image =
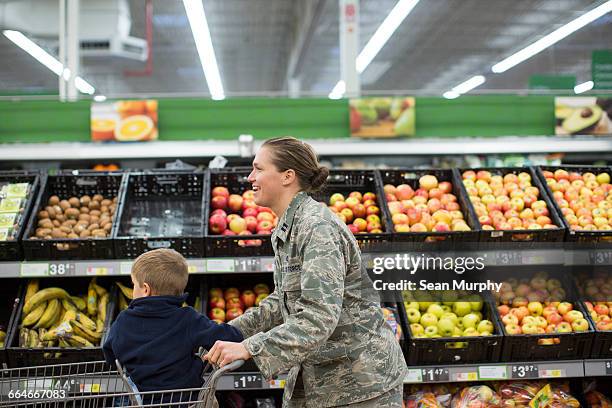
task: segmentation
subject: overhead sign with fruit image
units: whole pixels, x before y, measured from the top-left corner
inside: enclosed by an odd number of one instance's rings
[[[158,100],[120,100],[112,102],[93,102],[91,106],[91,137],[92,141],[105,141],[136,142],[150,141],[158,139]]]
[[[350,122],[351,136],[356,137],[391,137],[414,136],[416,127],[415,106],[415,97],[374,97],[372,98],[364,98],[352,99],[349,101],[350,107]]]
[[[587,134],[592,135],[607,135],[612,134],[612,98],[580,97],[557,97],[555,100],[555,114],[556,124],[555,131],[556,135],[574,135],[578,134],[583,135]]]

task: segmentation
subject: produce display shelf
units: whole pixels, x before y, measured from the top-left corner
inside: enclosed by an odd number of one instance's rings
[[[404,380],[404,384],[415,383],[440,383],[474,381],[490,381],[530,379],[528,380],[585,377],[585,368],[587,361],[583,360],[567,360],[561,361],[521,362],[456,365],[410,366],[408,373]]]
[[[55,260],[48,261],[0,262],[0,278],[7,278],[22,277],[26,278],[41,277],[68,277],[91,276],[112,276],[129,275],[134,260]],[[274,261],[272,257],[243,257],[239,258],[187,258],[189,272],[194,274],[219,273],[244,273],[273,272]]]
[[[216,387],[218,391],[249,390],[284,389],[287,375],[279,375],[276,379],[268,381],[258,372],[234,372],[220,377]],[[101,389],[103,384],[107,386],[104,390],[105,393],[118,393],[127,392],[121,379],[118,375],[117,377],[90,377],[78,379],[61,385],[68,393],[75,392],[79,393],[88,389],[92,390]],[[42,384],[40,378],[34,377],[22,378],[23,384],[29,384],[29,381],[36,382],[38,391],[43,391],[46,384]],[[10,384],[6,382],[5,386],[0,386],[0,396],[8,396],[10,391]],[[58,389],[57,384],[53,384],[49,381],[47,389],[54,390]]]
[[[612,376],[612,359],[595,359],[591,360],[585,360],[584,363],[585,377],[607,376]]]
[[[567,251],[561,248],[557,249],[536,250],[526,249],[465,252],[464,256],[474,256],[483,257],[485,266],[567,265],[612,265],[612,249],[600,249]],[[64,260],[42,261],[0,262],[0,278],[28,277],[79,276],[107,276],[129,275],[133,260]],[[272,272],[274,265],[274,257],[255,257],[216,258],[188,258],[189,272],[197,274],[226,273],[247,273]],[[370,269],[373,265],[373,259],[377,257],[394,257],[405,253],[362,253],[362,259]]]
[[[489,154],[560,153],[582,153],[612,151],[612,137],[579,136],[567,137],[545,136],[505,136],[485,138],[435,138],[400,140],[373,140],[369,141],[344,138],[321,140],[306,140],[321,156],[362,156],[366,151],[370,156],[381,155],[439,155]],[[2,144],[0,151],[0,161],[52,160],[111,159],[115,160],[128,159],[158,158],[212,157],[219,155],[230,157],[241,157],[241,149],[238,140],[194,141],[161,141],[134,144],[124,143],[57,142],[51,143],[18,143]],[[255,142],[254,146],[255,150],[262,142]]]

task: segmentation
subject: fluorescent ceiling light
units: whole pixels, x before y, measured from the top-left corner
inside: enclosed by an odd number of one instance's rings
[[[97,95],[93,97],[94,101],[99,102],[103,102],[107,100],[105,99],[107,99],[105,95]]]
[[[209,29],[203,5],[201,0],[183,0],[184,7],[189,21],[200,60],[212,99],[217,100],[223,100],[225,96],[221,79]]]
[[[335,86],[328,96],[330,100],[331,99],[338,99],[342,98],[342,97],[345,92],[346,86],[345,81],[341,80],[340,80]]]
[[[361,74],[367,67],[384,46],[389,39],[404,20],[417,4],[420,0],[399,0],[381,24],[360,53],[356,60],[356,69]]]
[[[612,0],[610,0],[605,3],[587,12],[581,16],[566,24],[516,53],[494,65],[491,69],[494,73],[502,73],[535,55],[597,19],[612,11]]]
[[[356,58],[356,69],[359,74],[363,73],[368,66],[384,46],[396,30],[420,0],[399,0],[381,24],[365,46]],[[334,87],[332,91],[328,96],[332,99],[340,99],[343,95],[345,91],[345,83],[341,79]]]
[[[4,30],[3,33],[7,38],[34,58],[57,75],[63,77],[67,82],[70,78],[70,70],[66,68],[65,70],[61,62],[47,52],[19,31],[9,30]],[[91,95],[95,92],[95,88],[81,77],[77,77],[75,80],[75,86],[80,92]]]
[[[449,91],[446,92],[442,95],[447,99],[454,99],[458,97],[462,94],[464,94],[481,85],[486,81],[485,77],[481,75],[478,75],[471,78],[456,86]]]
[[[591,90],[594,86],[594,82],[592,81],[588,81],[583,83],[582,83],[575,86],[574,88],[574,92],[577,94],[578,94]]]

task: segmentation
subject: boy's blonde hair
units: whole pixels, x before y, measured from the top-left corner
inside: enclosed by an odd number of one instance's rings
[[[188,282],[188,266],[184,257],[179,253],[172,249],[157,249],[141,254],[135,261],[132,267],[131,274],[141,287],[146,282],[149,286],[153,295],[162,296],[179,296],[183,294]]]

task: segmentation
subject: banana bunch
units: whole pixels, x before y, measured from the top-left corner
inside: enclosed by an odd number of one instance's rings
[[[102,338],[109,298],[109,293],[105,288],[97,284],[95,278],[89,284],[87,294],[82,296],[72,296],[62,288],[53,287],[40,290],[38,280],[32,280],[28,283],[19,334],[19,346],[27,348],[70,347],[94,347],[99,345]]]
[[[119,282],[116,282],[116,284],[119,288],[121,292],[118,297],[119,306],[119,310],[122,311],[128,308],[129,303],[133,298],[133,289],[127,287]]]
[[[5,343],[6,335],[6,331],[2,329],[0,329],[0,348],[3,348]]]

